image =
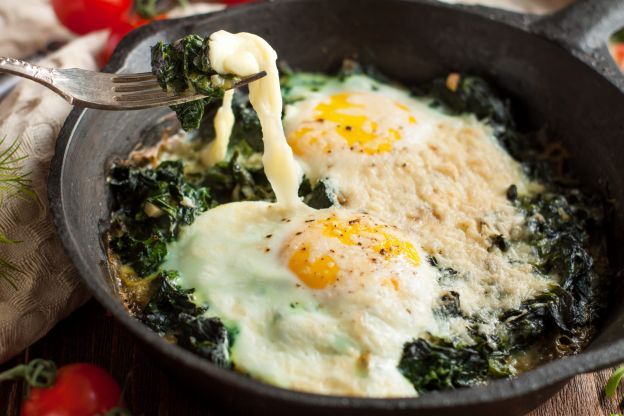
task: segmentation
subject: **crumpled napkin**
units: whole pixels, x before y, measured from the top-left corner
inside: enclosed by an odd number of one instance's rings
[[[53,11],[49,4],[49,0],[0,0],[0,56],[19,58],[29,56],[44,48],[52,41],[66,41],[73,37],[70,32],[59,24],[56,19]]]
[[[30,177],[39,202],[15,197],[5,200],[0,212],[0,230],[13,240],[20,240],[17,244],[0,246],[3,258],[10,259],[23,273],[13,275],[17,289],[0,279],[0,363],[8,359],[25,348],[50,330],[57,321],[63,318],[89,298],[88,292],[80,283],[70,262],[66,257],[51,220],[48,206],[46,185],[50,160],[54,152],[55,140],[64,121],[71,109],[70,105],[53,92],[33,82],[22,82],[0,104],[0,137],[6,137],[1,147],[6,147],[15,140],[19,140],[20,146],[17,156],[25,156],[23,163],[24,172],[31,172]],[[108,34],[100,32],[75,40],[40,64],[46,66],[97,69],[95,58],[105,43]]]
[[[59,96],[39,84],[24,80],[6,97],[0,102],[0,139],[6,137],[0,149],[4,149],[16,140],[21,144],[16,156],[25,158],[22,162],[24,172],[30,172],[33,188],[38,197],[39,202],[15,198],[6,198],[0,208],[0,231],[19,243],[11,245],[0,245],[0,256],[9,260],[24,273],[14,275],[17,290],[0,278],[0,363],[4,362],[42,337],[58,322],[90,298],[70,261],[66,256],[51,219],[47,199],[47,180],[50,161],[54,153],[56,137],[72,107]],[[52,40],[65,40],[73,38],[56,21],[47,0],[21,0],[17,6],[14,0],[0,0],[0,56],[24,57],[38,50]],[[97,32],[71,41],[68,45],[46,58],[40,65],[61,68],[75,67],[97,71],[97,58],[107,39],[107,32]],[[174,17],[213,11],[223,7],[215,4],[196,4],[173,12]]]

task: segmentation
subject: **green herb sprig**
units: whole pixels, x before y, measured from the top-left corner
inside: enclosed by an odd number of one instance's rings
[[[18,140],[14,140],[6,149],[0,151],[0,208],[10,198],[15,197],[27,200],[38,201],[37,195],[32,188],[32,182],[30,178],[30,172],[23,172],[23,162],[27,156],[18,156],[17,153],[20,145]],[[5,280],[15,289],[17,289],[15,275],[23,273],[19,268],[7,259],[0,257],[0,280]],[[0,230],[0,245],[10,245],[19,243],[19,241],[11,239]],[[6,137],[0,138],[0,148],[4,147],[6,141]]]
[[[4,150],[0,152],[0,207],[5,200],[11,197],[19,197],[25,199],[36,200],[37,196],[32,187],[32,182],[30,178],[30,172],[22,173],[23,168],[22,163],[28,156],[16,156],[19,149],[19,141],[15,140]],[[0,138],[0,148],[3,147],[7,137]]]

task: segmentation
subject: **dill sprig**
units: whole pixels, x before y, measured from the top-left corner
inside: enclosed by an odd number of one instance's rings
[[[18,156],[16,155],[20,145],[17,139],[4,150],[0,151],[0,208],[6,200],[11,197],[16,197],[33,200],[37,200],[37,196],[32,187],[32,182],[30,178],[30,172],[22,172],[22,163],[27,156]],[[0,147],[1,149],[6,141],[6,137],[0,138]]]
[[[20,145],[19,141],[15,140],[5,149],[0,151],[0,209],[8,199],[14,197],[20,198],[26,200],[38,201],[37,195],[32,188],[32,182],[30,178],[30,172],[22,172],[23,168],[22,163],[26,157],[17,155]],[[5,280],[15,289],[17,289],[15,275],[23,273],[17,266],[8,260],[0,257],[0,280]],[[0,245],[9,245],[19,243],[19,241],[11,239],[4,233],[0,230]],[[4,147],[6,141],[6,137],[0,138],[0,148]]]

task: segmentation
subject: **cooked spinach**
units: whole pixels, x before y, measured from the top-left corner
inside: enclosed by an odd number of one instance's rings
[[[430,265],[438,270],[438,279],[440,283],[444,284],[449,282],[455,279],[459,276],[459,272],[451,267],[442,267],[435,256],[428,256],[427,258]]]
[[[495,318],[496,326],[486,332],[481,328],[482,316],[468,316],[462,311],[459,293],[450,290],[442,294],[436,314],[447,319],[464,319],[469,326],[469,337],[460,339],[447,339],[431,335],[406,343],[398,368],[419,392],[463,387],[515,374],[514,359],[535,349],[549,357],[574,353],[588,342],[604,304],[604,287],[593,258],[602,257],[601,235],[605,227],[607,207],[603,202],[559,181],[555,171],[543,157],[542,132],[523,134],[518,131],[508,101],[501,99],[490,85],[478,77],[458,75],[451,78],[435,80],[419,90],[444,110],[452,114],[471,113],[489,124],[503,146],[526,167],[527,172],[545,184],[544,192],[522,195],[514,184],[505,193],[525,220],[524,234],[512,238],[497,234],[490,236],[491,249],[507,252],[518,242],[533,247],[539,260],[533,265],[535,273],[554,280],[551,289],[533,299],[525,300],[518,309],[505,311]],[[160,335],[172,337],[182,346],[224,367],[231,366],[228,350],[234,333],[217,318],[204,318],[207,309],[193,303],[193,290],[184,290],[175,284],[176,272],[160,270],[167,252],[166,244],[175,238],[181,226],[190,224],[198,213],[219,204],[247,200],[274,200],[274,195],[261,164],[262,135],[258,119],[245,96],[237,92],[233,107],[236,117],[227,159],[199,175],[185,176],[182,162],[164,162],[155,169],[118,166],[112,170],[110,181],[115,203],[111,248],[123,263],[132,267],[140,277],[156,277],[157,290],[139,317]],[[198,37],[188,37],[171,45],[159,44],[152,50],[154,67],[163,87],[177,91],[211,89],[205,39]],[[330,182],[324,179],[314,184],[305,178],[298,193],[313,208],[326,208],[338,202]],[[175,109],[185,128],[197,128],[210,99]],[[429,263],[438,270],[440,283],[444,285],[462,277],[461,271],[440,265],[435,257],[429,256]],[[347,63],[340,73],[344,77],[360,73],[382,79],[382,75],[362,66]],[[311,75],[303,80],[312,87],[324,80],[323,76]],[[220,91],[212,91],[218,100]]]
[[[211,67],[209,59],[209,39],[196,35],[189,35],[170,43],[159,42],[151,48],[151,61],[152,71],[156,76],[162,88],[179,93],[190,92],[205,95],[204,99],[176,105],[171,107],[176,113],[184,130],[191,130],[199,128],[207,105],[221,101],[225,90],[230,88],[241,79],[232,75],[220,75]]]
[[[451,341],[433,336],[428,339],[419,339],[405,345],[401,360],[399,364],[399,369],[404,376],[411,381],[415,388],[420,393],[436,390],[452,389],[482,383],[492,378],[500,378],[512,376],[510,363],[511,357],[507,354],[492,347],[488,339],[477,333],[470,344],[459,341]]]
[[[232,107],[236,122],[233,127],[230,140],[233,145],[242,141],[246,142],[253,151],[260,153],[264,151],[263,135],[259,119],[249,100],[248,96],[237,90],[234,96]]]
[[[197,214],[206,210],[211,205],[212,200],[207,189],[193,185],[184,175],[182,161],[164,161],[156,169],[146,168],[134,168],[124,165],[114,166],[108,179],[114,201],[115,209],[113,220],[110,247],[123,263],[131,266],[140,277],[147,277],[157,272],[167,253],[166,244],[174,239],[178,234],[181,226],[191,224]]]
[[[337,198],[330,185],[328,179],[322,179],[313,186],[308,178],[304,178],[299,190],[299,196],[303,197],[304,203],[313,208],[318,209],[328,208],[338,203]]]
[[[229,355],[230,334],[219,318],[210,318],[203,316],[208,308],[196,306],[192,298],[194,290],[184,290],[173,282],[177,276],[177,271],[164,271],[159,277],[161,282],[156,293],[147,306],[140,314],[140,319],[153,330],[162,336],[173,337],[179,345],[207,359],[218,366],[226,368],[232,367]]]
[[[585,340],[576,338],[584,336],[593,325],[604,306],[604,282],[597,273],[590,250],[601,250],[591,240],[590,231],[599,231],[604,229],[606,208],[600,198],[587,196],[576,189],[571,190],[549,191],[532,195],[520,196],[514,201],[520,211],[524,213],[526,219],[524,241],[532,246],[537,252],[540,261],[534,266],[538,272],[560,277],[558,285],[548,296],[546,313],[544,320],[550,327],[568,338],[583,344]],[[539,305],[544,299],[537,299]],[[531,303],[524,308],[531,308]],[[606,253],[597,253],[602,256]]]
[[[510,357],[538,348],[543,355],[553,357],[575,353],[587,344],[601,312],[605,305],[604,281],[597,273],[592,254],[605,258],[601,241],[606,225],[608,207],[601,198],[591,196],[558,180],[559,172],[542,157],[543,146],[538,139],[543,132],[532,134],[522,134],[518,132],[507,101],[502,100],[488,84],[479,78],[455,74],[452,78],[436,79],[419,91],[434,99],[434,104],[453,114],[471,113],[490,124],[502,145],[518,160],[523,163],[529,175],[539,178],[546,186],[546,191],[521,196],[516,186],[511,184],[505,195],[525,218],[524,233],[519,240],[509,241],[501,235],[490,236],[492,247],[505,252],[515,243],[521,242],[533,247],[539,260],[534,266],[535,273],[556,277],[551,289],[535,298],[526,300],[518,309],[505,311],[498,318],[494,335],[486,335],[478,330],[479,316],[464,317],[472,326],[470,342],[444,339],[432,336],[415,340],[405,345],[399,368],[419,392],[460,387],[483,382],[490,378],[506,377],[514,373]],[[442,297],[439,312],[449,317],[461,316],[459,295],[449,292]],[[457,277],[459,273],[454,269],[441,267],[435,257],[429,257],[430,264],[438,269],[441,284]]]
[[[248,145],[244,144],[237,146],[230,159],[221,162],[210,168],[205,173],[201,184],[209,189],[217,204],[239,201],[274,201],[275,197],[269,182],[264,172],[260,157]]]
[[[244,189],[251,187],[245,169],[237,164],[235,155],[230,163],[226,163],[227,167],[218,166],[211,169],[213,177],[193,181],[185,175],[182,161],[164,161],[156,169],[119,165],[112,169],[109,181],[115,205],[111,235],[110,247],[122,263],[133,268],[139,277],[157,276],[154,280],[156,292],[137,317],[161,336],[173,337],[180,346],[196,353],[222,367],[230,367],[229,350],[231,335],[219,318],[205,318],[206,308],[197,306],[192,299],[193,290],[184,290],[174,283],[177,272],[160,270],[167,253],[167,243],[175,239],[182,226],[192,224],[196,215],[215,205],[225,202],[211,196],[207,181],[218,191],[225,189],[224,181],[232,188],[238,187],[245,198],[250,196]],[[217,178],[214,173],[221,170],[222,177]]]
[[[463,316],[460,305],[460,294],[455,291],[448,291],[443,293],[440,299],[440,306],[436,312],[441,315],[447,317],[452,317]]]
[[[182,161],[164,161],[156,168],[143,168],[120,165],[113,167],[109,180],[114,201],[114,210],[110,246],[113,252],[125,266],[130,266],[142,278],[155,277],[156,292],[137,317],[161,336],[173,337],[180,346],[196,353],[222,367],[230,367],[229,350],[233,335],[218,318],[205,318],[207,308],[197,306],[193,301],[193,290],[184,290],[174,283],[177,272],[160,270],[167,253],[167,243],[175,239],[183,225],[191,225],[196,215],[211,207],[228,202],[244,200],[274,200],[274,195],[264,173],[258,153],[254,152],[245,140],[241,139],[234,147],[229,159],[210,168],[199,178],[191,179],[185,175]],[[301,187],[301,195],[305,200],[326,207],[333,202],[328,198],[321,198],[326,186],[321,182],[312,187],[307,179]]]
[[[534,265],[535,273],[559,277],[559,283],[553,281],[552,289],[532,299],[526,300],[518,309],[505,311],[497,317],[495,335],[487,336],[476,329],[472,330],[473,342],[461,342],[434,337],[415,340],[405,345],[399,368],[419,392],[460,387],[484,381],[488,378],[501,378],[513,373],[512,362],[503,358],[521,354],[533,348],[539,348],[542,355],[553,357],[576,353],[587,344],[605,304],[604,281],[598,274],[590,251],[594,249],[603,256],[592,244],[589,231],[599,231],[605,227],[605,208],[599,198],[590,197],[576,190],[549,191],[530,195],[519,195],[513,186],[507,192],[508,196],[525,218],[525,231],[521,241],[534,247],[540,261]],[[459,294],[450,291],[442,297],[438,313],[451,317],[462,316],[477,329],[480,317],[466,317],[461,314]],[[459,274],[453,268],[442,268],[434,257],[429,257],[430,264],[438,269],[442,284]],[[509,242],[501,243],[495,235],[492,243],[501,250],[509,248]]]
[[[479,77],[456,74],[452,74],[445,78],[437,78],[423,88],[428,96],[434,99],[436,104],[441,105],[448,111],[454,114],[473,113],[477,118],[486,120],[492,124],[512,127],[516,127],[510,109],[509,102],[500,98],[488,83]]]
[[[509,248],[509,244],[508,242],[503,235],[497,234],[498,235],[493,235],[490,237],[491,245],[490,249],[494,248],[495,247],[499,249],[500,251],[505,252],[510,249]]]

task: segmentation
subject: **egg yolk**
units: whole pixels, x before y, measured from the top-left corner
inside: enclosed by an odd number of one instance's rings
[[[369,223],[358,218],[344,220],[334,215],[327,218],[307,223],[304,231],[297,233],[295,240],[302,240],[298,245],[296,241],[291,241],[291,246],[297,246],[288,261],[288,267],[304,284],[313,289],[322,289],[337,282],[341,269],[339,264],[350,270],[361,270],[363,265],[378,264],[382,268],[384,262],[388,262],[395,258],[402,257],[412,266],[418,266],[421,262],[417,249],[410,242],[402,240],[388,232],[390,227],[383,225]],[[398,283],[395,278],[388,279],[394,288],[398,291]]]
[[[328,255],[322,255],[314,260],[311,259],[310,250],[307,245],[304,245],[292,255],[289,262],[289,268],[297,275],[299,279],[309,287],[313,289],[321,289],[335,283],[340,269],[332,257]]]
[[[320,146],[324,152],[331,153],[336,139],[351,150],[371,155],[383,153],[391,151],[394,143],[403,137],[403,131],[408,126],[416,123],[416,119],[405,105],[379,94],[364,92],[345,92],[333,95],[319,103],[313,110],[313,119],[305,121],[287,138],[296,155],[302,155],[306,153],[307,148]]]

